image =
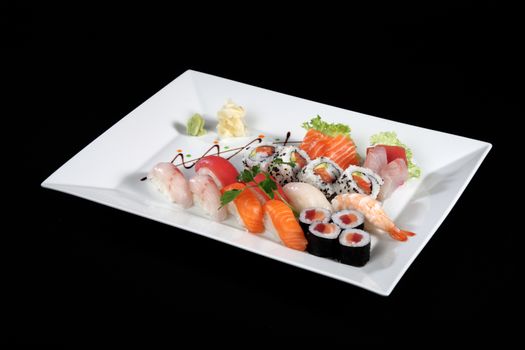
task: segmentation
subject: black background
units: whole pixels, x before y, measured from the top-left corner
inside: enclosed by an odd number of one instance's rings
[[[511,251],[520,222],[518,213],[512,214],[511,181],[493,169],[504,164],[503,155],[509,152],[514,120],[522,114],[520,32],[517,10],[474,2],[465,4],[367,9],[345,9],[308,6],[288,10],[277,4],[222,5],[203,15],[204,3],[193,8],[93,7],[60,8],[21,6],[5,6],[1,13],[5,75],[5,104],[9,107],[4,117],[4,177],[8,188],[3,275],[9,328],[5,341],[24,343],[79,344],[89,342],[179,341],[193,330],[219,333],[233,341],[238,333],[253,336],[252,340],[279,334],[308,341],[317,327],[329,329],[329,334],[357,334],[370,343],[408,342],[418,334],[433,340],[458,336],[467,342],[491,338],[509,340],[510,318],[516,307],[517,258]],[[74,197],[39,188],[42,181],[74,154],[146,99],[187,69],[193,69],[356,111],[490,142],[494,147],[448,217],[388,298],[164,225]]]

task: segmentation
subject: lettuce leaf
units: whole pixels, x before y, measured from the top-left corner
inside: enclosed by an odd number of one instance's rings
[[[421,174],[421,170],[418,166],[413,163],[413,154],[410,148],[409,148],[398,139],[396,133],[392,131],[393,132],[381,132],[377,134],[371,136],[370,141],[372,145],[376,145],[380,144],[382,145],[397,146],[402,146],[405,150],[408,163],[408,171],[410,177],[418,178]]]
[[[349,135],[351,130],[349,126],[339,123],[330,123],[323,121],[319,115],[313,118],[308,122],[302,123],[302,127],[307,130],[314,129],[319,131],[326,135],[333,137],[340,135]]]

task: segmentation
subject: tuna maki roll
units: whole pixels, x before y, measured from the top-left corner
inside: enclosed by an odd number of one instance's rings
[[[371,239],[368,232],[358,229],[347,229],[342,232],[339,237],[339,258],[342,263],[358,267],[362,267],[369,261],[370,257]]]
[[[335,258],[337,255],[338,246],[337,239],[340,233],[340,229],[337,225],[330,223],[314,222],[309,227],[308,233],[305,235],[308,242],[307,249],[309,253],[317,256],[331,258]]]
[[[354,228],[359,229],[364,229],[364,223],[365,219],[363,214],[355,210],[346,209],[333,213],[331,217],[333,222],[339,226],[342,230]]]
[[[306,208],[301,211],[299,217],[299,222],[305,234],[308,234],[309,227],[312,223],[316,222],[327,223],[330,221],[331,213],[328,209],[324,208],[318,208],[313,207],[309,208]]]

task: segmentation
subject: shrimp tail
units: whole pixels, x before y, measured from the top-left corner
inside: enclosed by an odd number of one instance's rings
[[[415,233],[408,231],[401,230],[395,227],[389,231],[390,236],[394,239],[400,241],[407,241],[408,239],[408,237],[415,236]]]

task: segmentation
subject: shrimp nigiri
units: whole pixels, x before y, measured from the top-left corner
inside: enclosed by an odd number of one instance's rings
[[[216,221],[222,221],[227,218],[228,214],[226,207],[221,207],[220,198],[221,194],[216,184],[210,176],[206,175],[196,175],[189,180],[190,189],[193,194],[193,197],[198,206],[204,210],[206,214]]]
[[[149,173],[147,177],[159,192],[163,193],[170,201],[179,204],[184,208],[192,207],[193,203],[192,196],[188,182],[181,171],[172,163],[162,162],[156,165]]]
[[[337,195],[332,201],[332,206],[335,211],[346,209],[354,209],[362,213],[371,224],[376,227],[389,233],[392,238],[401,241],[406,241],[409,236],[414,236],[415,234],[411,232],[399,229],[391,219],[386,215],[381,206],[380,202],[366,195],[355,193]]]

